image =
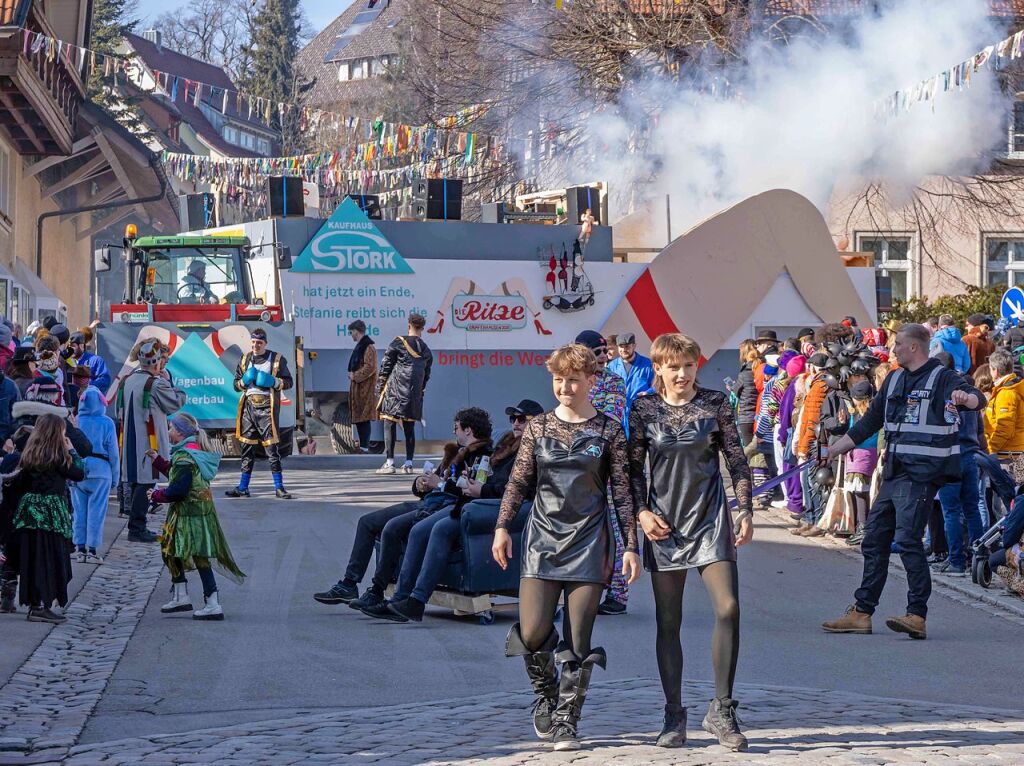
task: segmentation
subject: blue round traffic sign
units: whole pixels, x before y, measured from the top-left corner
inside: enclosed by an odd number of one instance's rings
[[[1018,326],[1024,318],[1024,291],[1019,287],[1013,286],[1004,293],[1000,306],[1001,316],[1009,321],[1014,326]]]

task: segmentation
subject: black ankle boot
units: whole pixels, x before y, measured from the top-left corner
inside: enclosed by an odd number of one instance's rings
[[[553,735],[553,726],[552,715],[558,701],[558,680],[553,651],[558,643],[558,633],[554,628],[538,651],[532,653],[522,641],[519,623],[515,623],[510,630],[506,642],[506,656],[523,656],[527,673],[536,697],[533,708],[533,723],[536,735],[541,739],[551,739]]]
[[[561,666],[558,703],[553,714],[553,737],[554,749],[559,751],[579,749],[578,726],[594,666],[606,667],[606,652],[601,648],[594,648],[585,658],[581,659],[563,643],[560,649],[555,651],[555,659]]]
[[[685,707],[665,705],[664,724],[656,742],[657,747],[670,748],[677,748],[686,744],[687,712]]]

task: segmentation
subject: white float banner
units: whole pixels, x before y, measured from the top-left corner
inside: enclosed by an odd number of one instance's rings
[[[296,335],[306,338],[308,346],[326,349],[353,348],[347,326],[358,318],[366,323],[369,335],[379,342],[407,333],[407,317],[411,312],[425,316],[428,325],[423,338],[432,349],[549,349],[571,341],[583,330],[600,328],[648,264],[585,263],[587,289],[574,289],[562,273],[552,278],[549,262],[418,259],[405,259],[414,273],[370,274],[327,272],[281,272],[285,313],[294,322]]]

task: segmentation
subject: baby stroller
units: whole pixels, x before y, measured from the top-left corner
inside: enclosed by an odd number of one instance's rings
[[[1018,489],[1018,495],[1014,500],[1008,514],[1001,519],[981,536],[972,546],[973,555],[971,576],[973,582],[984,588],[990,588],[993,572],[990,559],[998,551],[1009,548],[1019,542],[1024,534],[1024,497]]]

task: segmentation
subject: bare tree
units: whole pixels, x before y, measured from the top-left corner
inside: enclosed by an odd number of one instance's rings
[[[166,46],[185,55],[222,66],[236,84],[245,78],[252,63],[246,47],[252,40],[255,20],[264,3],[257,0],[194,0],[190,5],[176,11],[164,13],[157,17],[154,27],[160,31]],[[300,20],[300,43],[308,42],[315,33],[307,17],[303,14]]]

